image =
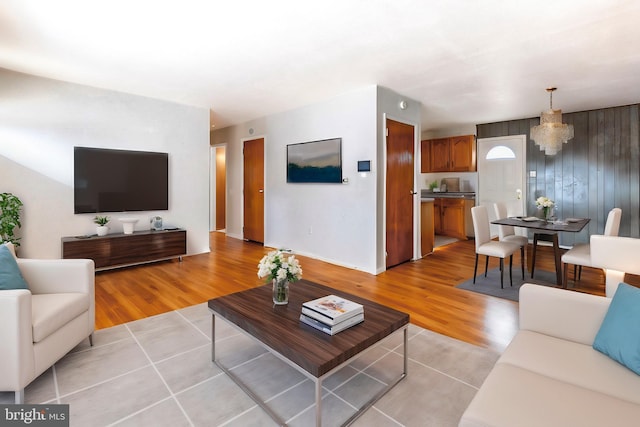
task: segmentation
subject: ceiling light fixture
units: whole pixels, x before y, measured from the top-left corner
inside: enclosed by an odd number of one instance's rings
[[[555,155],[561,150],[562,144],[567,142],[574,137],[574,129],[572,125],[562,124],[562,113],[560,109],[554,110],[552,106],[552,93],[558,88],[552,87],[546,89],[550,96],[550,109],[541,113],[540,121],[540,125],[531,128],[530,138],[538,145],[540,146],[540,150],[545,152],[545,155]]]

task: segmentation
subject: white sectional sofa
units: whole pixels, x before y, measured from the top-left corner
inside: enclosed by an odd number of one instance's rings
[[[520,290],[520,320],[519,331],[498,361],[458,423],[460,427],[493,426],[515,427],[542,426],[583,427],[640,426],[640,375],[596,350],[592,346],[609,308],[619,283],[625,279],[625,272],[640,275],[640,239],[625,237],[594,235],[590,238],[591,265],[604,269],[606,277],[606,297],[584,294],[572,291],[529,284],[523,285]],[[632,344],[632,361],[636,366],[640,361],[640,343],[634,297],[629,303],[635,312],[622,322],[630,337],[624,342]],[[619,359],[622,353],[615,353]]]
[[[640,425],[640,376],[603,354],[593,349],[592,345],[612,299],[526,283],[520,290],[520,330],[498,361],[460,420],[459,427],[493,426],[518,427],[534,426],[593,427]]]

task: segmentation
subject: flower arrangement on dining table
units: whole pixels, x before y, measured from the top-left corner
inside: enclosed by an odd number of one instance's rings
[[[275,304],[286,304],[288,301],[288,284],[302,278],[302,268],[295,256],[281,250],[278,250],[270,252],[261,259],[258,265],[258,277],[265,278],[267,282],[273,281],[273,299]]]
[[[536,199],[536,203],[537,209],[542,210],[543,210],[543,218],[547,221],[550,217],[551,211],[555,205],[554,201],[545,196],[541,196]]]

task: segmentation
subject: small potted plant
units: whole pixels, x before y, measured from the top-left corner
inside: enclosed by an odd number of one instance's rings
[[[94,219],[94,223],[98,225],[96,228],[97,235],[100,236],[104,236],[109,233],[108,232],[109,227],[107,225],[110,221],[109,217],[105,216],[96,216]]]
[[[12,243],[15,247],[21,246],[19,242],[20,238],[15,236],[14,232],[16,227],[21,228],[20,215],[20,211],[23,205],[23,204],[19,198],[11,193],[0,193],[0,243],[8,242]]]

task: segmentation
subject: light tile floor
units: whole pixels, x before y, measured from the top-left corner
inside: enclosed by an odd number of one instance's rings
[[[276,423],[211,361],[211,315],[205,303],[195,306],[95,332],[93,348],[84,342],[34,381],[25,391],[26,403],[69,403],[71,426],[272,426]],[[411,325],[409,329],[409,357],[408,376],[356,421],[354,426],[456,426],[461,415],[498,358],[496,353]],[[225,366],[230,367],[291,426],[314,426],[314,386],[309,379],[265,350],[249,337],[219,319],[216,323],[216,353]],[[323,382],[323,426],[340,425],[389,380],[398,376],[402,369],[402,334],[396,333]],[[0,403],[13,403],[13,393],[0,393]]]

